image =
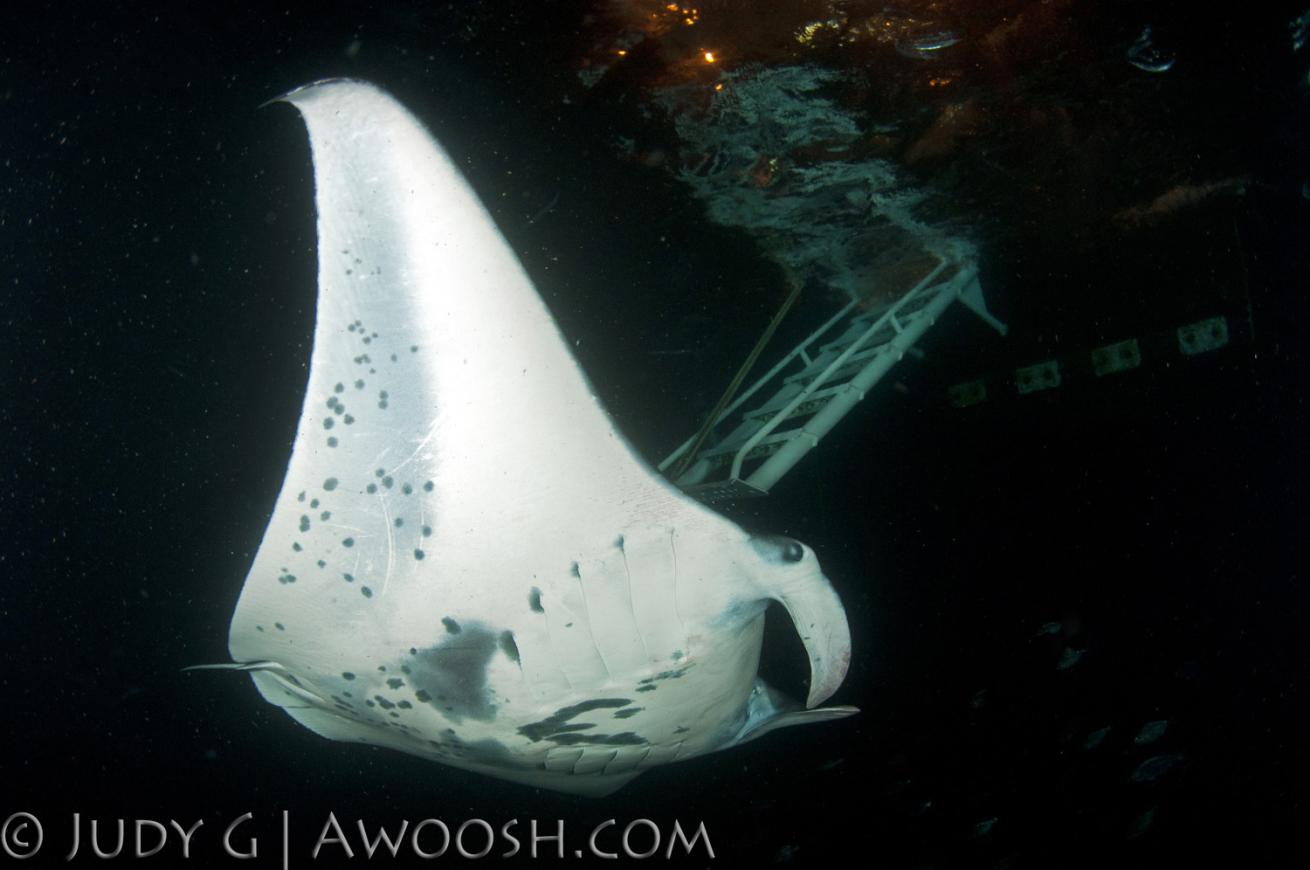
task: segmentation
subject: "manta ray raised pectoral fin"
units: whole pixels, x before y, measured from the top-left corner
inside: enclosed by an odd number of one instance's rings
[[[766,599],[781,600],[795,621],[812,663],[811,707],[837,690],[850,660],[850,638],[841,604],[813,557],[798,543],[753,537],[675,490],[637,457],[602,408],[517,259],[453,163],[418,121],[388,95],[366,83],[337,79],[300,89],[282,98],[301,111],[311,136],[318,215],[318,306],[308,384],[286,477],[230,625],[229,650],[266,698],[324,737],[386,746],[519,782],[587,794],[611,791],[645,768],[730,746],[771,717],[767,706],[752,702]]]

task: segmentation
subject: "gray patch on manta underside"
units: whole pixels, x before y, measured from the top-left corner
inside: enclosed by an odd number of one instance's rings
[[[570,724],[568,720],[595,709],[621,708],[629,705],[630,699],[602,698],[585,701],[559,709],[556,713],[540,721],[522,726],[518,729],[519,733],[533,742],[537,742],[543,739],[564,743],[560,738],[581,738],[582,735],[565,733],[595,727],[594,724]],[[572,742],[602,742],[577,739]]]
[[[503,768],[531,769],[537,766],[516,755],[498,740],[489,738],[468,742],[461,742],[457,736],[450,734],[450,739],[444,742],[428,741],[431,745],[437,748],[440,755],[457,758],[476,763],[493,765]]]
[[[416,697],[456,722],[465,717],[487,722],[495,717],[496,708],[487,687],[487,669],[493,655],[499,647],[497,634],[479,625],[466,625],[459,634],[450,636],[438,645],[417,651],[408,661],[411,683],[416,690]]]
[[[494,739],[488,738],[462,744],[464,755],[476,756],[479,760],[494,761],[500,763],[507,763],[514,760],[511,752],[500,742]]]
[[[567,733],[548,736],[547,739],[562,746],[569,746],[581,744],[596,745],[645,745],[648,741],[632,732],[621,732],[623,733],[604,735]]]

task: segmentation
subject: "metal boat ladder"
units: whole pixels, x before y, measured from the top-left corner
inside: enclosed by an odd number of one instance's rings
[[[849,302],[723,410],[710,433],[674,482],[685,491],[707,504],[764,495],[847,414],[936,321],[952,302],[958,300],[1002,334],[1008,329],[987,310],[972,256],[941,256],[936,267],[889,307],[873,311],[863,309],[858,299]],[[661,473],[675,467],[697,440],[692,436],[658,465]],[[724,425],[737,420],[729,430]]]

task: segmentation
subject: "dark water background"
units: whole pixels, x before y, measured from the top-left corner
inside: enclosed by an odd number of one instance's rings
[[[589,47],[579,22],[588,3],[507,4],[501,19],[456,5],[405,3],[344,9],[29,6],[0,32],[0,356],[10,380],[0,415],[0,738],[0,816],[25,809],[47,820],[47,850],[66,851],[68,816],[205,820],[193,864],[222,864],[217,832],[248,810],[265,842],[257,866],[274,866],[278,812],[290,810],[302,853],[330,810],[346,821],[561,819],[580,832],[607,818],[705,821],[720,859],[811,864],[854,853],[879,866],[1140,866],[1229,853],[1248,866],[1290,866],[1277,856],[1306,856],[1310,637],[1305,388],[1308,200],[1306,55],[1290,56],[1285,23],[1297,10],[1225,10],[1187,17],[1166,4],[1105,4],[1088,26],[1168,14],[1208,60],[1180,108],[1162,110],[1160,124],[1226,154],[1240,153],[1257,186],[1127,240],[1073,250],[1022,214],[982,209],[984,288],[1012,335],[1000,340],[958,309],[924,338],[925,360],[907,362],[765,501],[732,509],[743,524],[797,536],[814,547],[846,603],[856,644],[850,677],[835,700],[864,709],[844,722],[780,732],[746,747],[650,772],[603,802],[537,792],[384,751],[325,742],[299,727],[235,675],[178,673],[184,665],[225,660],[227,623],[284,471],[305,379],[314,304],[314,216],[307,139],[292,109],[257,105],[301,83],[336,74],[370,78],[392,91],[431,127],[488,202],[625,431],[653,461],[690,433],[778,301],[751,241],[705,223],[696,204],[667,175],[623,161],[613,146],[633,107],[575,96],[574,59]],[[1226,315],[1234,338],[1221,352],[1187,361],[1163,351],[1137,372],[959,410],[944,401],[949,383],[1132,336],[1163,336],[1178,323]],[[784,620],[774,620],[764,668],[800,695],[804,656]],[[1154,782],[1131,781],[1141,762],[1180,755]],[[1134,745],[1139,728],[1161,718],[1170,724],[1158,742]],[[1065,647],[1086,651],[1077,666],[1056,668]],[[1104,744],[1084,751],[1086,735],[1107,726]]]

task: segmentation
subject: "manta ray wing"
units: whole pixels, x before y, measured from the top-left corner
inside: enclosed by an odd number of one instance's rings
[[[679,493],[637,457],[602,408],[526,274],[461,174],[423,126],[396,101],[369,83],[332,79],[283,97],[301,112],[309,130],[315,172],[319,264],[317,317],[306,393],[287,474],[231,623],[228,650],[269,700],[324,737],[383,745],[522,782],[591,794],[609,792],[645,767],[732,745],[749,725],[760,733],[773,708],[751,703],[766,598],[782,600],[801,628],[813,669],[811,707],[838,687],[849,659],[849,634],[840,603],[810,555],[802,565]]]

